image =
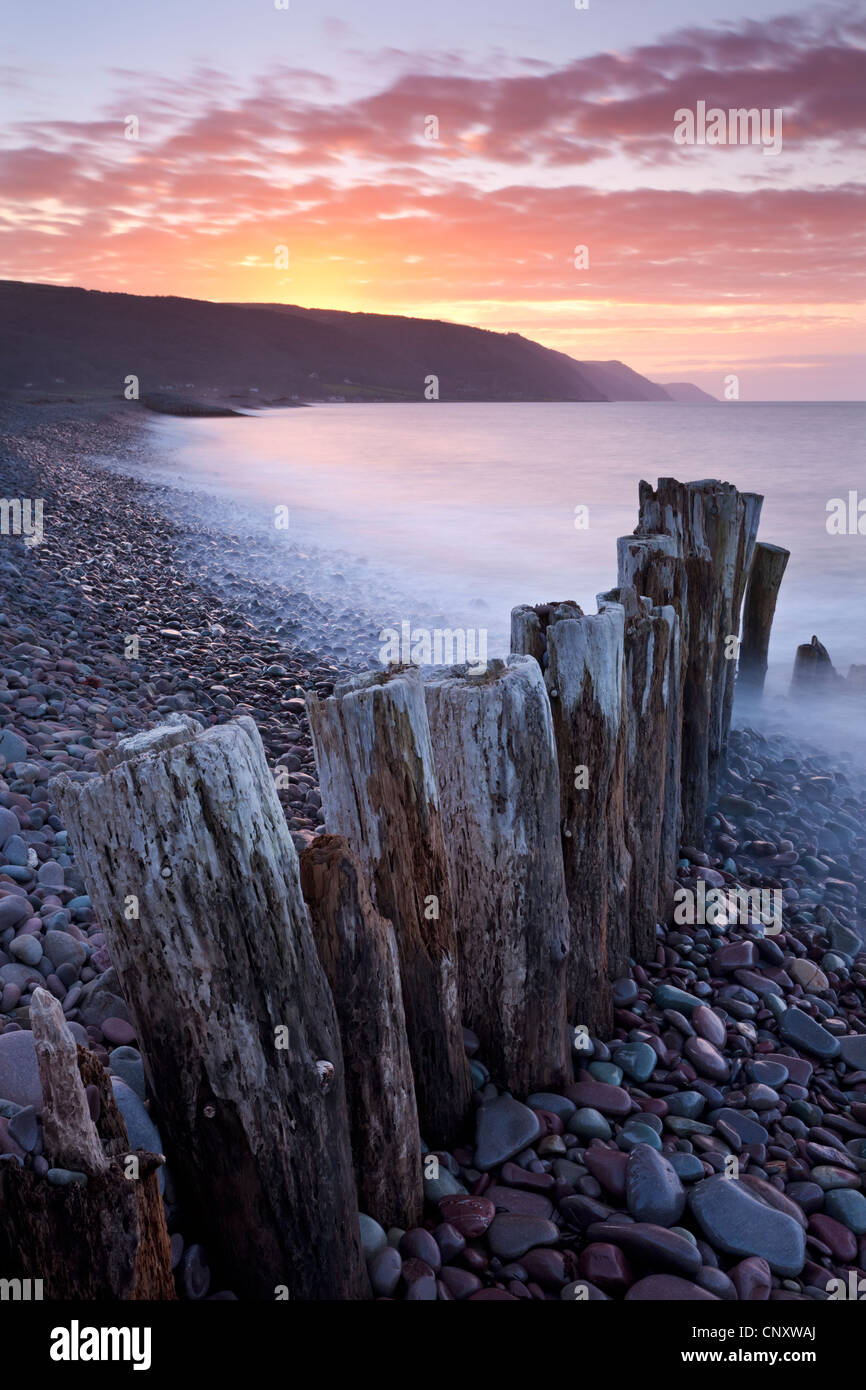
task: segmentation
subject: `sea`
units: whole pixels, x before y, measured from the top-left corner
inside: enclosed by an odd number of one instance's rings
[[[427,402],[415,404],[325,404],[235,417],[199,419],[156,417],[151,424],[151,474],[219,500],[230,524],[233,504],[297,545],[344,559],[341,580],[367,589],[384,624],[419,623],[433,611],[452,626],[485,628],[490,655],[507,652],[510,609],[517,604],[572,599],[594,613],[596,595],[616,584],[616,539],[636,527],[639,480],[720,478],[764,497],[759,536],[792,552],[779,598],[770,652],[771,680],[776,686],[789,678],[796,645],[818,635],[840,672],[866,660],[866,403],[461,403]]]

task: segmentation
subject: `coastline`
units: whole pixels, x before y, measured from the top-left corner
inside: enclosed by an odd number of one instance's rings
[[[431,1230],[443,1221],[460,1236],[452,1256],[438,1255],[448,1296],[571,1298],[578,1278],[598,1297],[684,1297],[683,1278],[709,1298],[818,1298],[866,1253],[858,1203],[829,1193],[862,1192],[866,1162],[866,958],[859,926],[866,904],[863,782],[837,757],[742,730],[734,734],[727,781],[710,820],[712,849],[683,849],[678,884],[778,889],[785,899],[782,935],[756,937],[752,922],[725,928],[686,922],[660,929],[656,960],[616,984],[615,1038],[597,1040],[562,1096],[519,1097],[524,1141],[518,1151],[487,1133],[484,1165],[476,1142],[440,1155],[443,1172],[425,1184]],[[3,407],[2,493],[45,498],[45,541],[30,549],[17,537],[2,537],[0,625],[0,826],[5,827],[0,882],[0,1080],[2,1151],[33,1164],[20,1099],[3,1094],[16,1034],[27,1031],[29,986],[38,976],[62,1002],[67,1018],[116,1077],[127,1124],[146,1134],[143,1075],[108,951],[46,787],[59,771],[86,778],[115,739],[183,710],[207,726],[249,713],[259,727],[270,763],[286,767],[288,786],[277,789],[299,851],[312,840],[323,819],[303,700],[306,690],[325,695],[364,658],[345,641],[347,628],[376,625],[349,606],[336,615],[294,585],[311,557],[299,551],[287,584],[230,575],[226,533],[197,518],[194,494],[171,516],[179,491],[141,480],[148,446],[135,418],[107,406]],[[743,1166],[747,1222],[773,1208],[789,1223],[768,1220],[767,1254],[736,1259],[721,1215],[683,1215],[686,1193],[723,1170],[726,1152]],[[205,1253],[186,1236],[169,1177],[166,1194],[179,1285],[185,1297],[208,1297]],[[365,1226],[375,1293],[407,1295],[408,1273],[389,1285],[381,1231]],[[498,1214],[522,1219],[533,1242],[520,1253],[486,1237]],[[611,1219],[625,1209],[637,1224],[666,1227],[667,1240],[643,1231],[644,1245],[626,1250]],[[664,1208],[667,1172],[659,1169],[662,1133],[676,1136],[678,1191]],[[629,1200],[623,1180],[628,1155],[640,1147],[645,1196]],[[480,1058],[472,1057],[477,1101],[493,1108],[501,1099]],[[429,1242],[411,1232],[404,1264],[434,1259]],[[669,1229],[691,1218],[694,1256]],[[809,1250],[795,1275],[786,1252],[808,1238]],[[138,635],[139,657],[124,657],[124,638]],[[832,1040],[857,1037],[844,1061]],[[86,461],[92,455],[114,458],[111,470]],[[466,1241],[471,1210],[483,1229]]]

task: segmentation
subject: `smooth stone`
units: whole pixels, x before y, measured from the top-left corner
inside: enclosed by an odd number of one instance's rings
[[[496,1214],[496,1209],[492,1201],[482,1196],[460,1195],[443,1197],[439,1203],[439,1211],[443,1220],[453,1227],[467,1240],[479,1239],[487,1230]]]
[[[692,1241],[678,1233],[652,1223],[625,1223],[611,1219],[602,1223],[594,1223],[586,1229],[587,1242],[610,1242],[622,1248],[630,1259],[656,1269],[666,1270],[690,1279],[697,1276],[702,1262],[700,1253]]]
[[[20,824],[17,818],[12,811],[5,807],[0,807],[0,848],[6,844],[10,837],[20,832]]]
[[[139,1149],[159,1154],[164,1152],[162,1141],[158,1130],[137,1094],[119,1077],[111,1075],[110,1078],[115,1100],[126,1125],[131,1150]],[[164,1193],[165,1179],[165,1167],[160,1167],[158,1174],[160,1191]]]
[[[634,1043],[625,1045],[617,1049],[614,1055],[619,1068],[634,1081],[641,1084],[649,1080],[655,1068],[660,1060],[652,1047],[645,1043]]]
[[[44,952],[55,968],[67,963],[80,967],[87,963],[88,957],[88,952],[84,945],[74,937],[65,932],[57,931],[47,931],[44,937],[43,944]]]
[[[403,1235],[398,1246],[400,1255],[405,1259],[420,1259],[424,1261],[436,1272],[441,1268],[441,1251],[433,1235],[424,1228],[417,1227],[407,1230]]]
[[[829,983],[825,974],[814,961],[803,958],[793,960],[788,968],[788,974],[808,992],[823,993],[829,989]]]
[[[477,1275],[458,1267],[446,1267],[441,1272],[439,1277],[454,1299],[459,1301],[467,1298],[482,1289],[482,1284]]]
[[[23,1107],[33,1106],[37,1113],[42,1111],[43,1099],[35,1047],[32,1033],[24,1030],[16,1032],[6,1032],[0,1036],[0,1097]]]
[[[740,1182],[720,1176],[714,1176],[696,1184],[688,1193],[689,1205],[708,1241],[714,1246],[729,1254],[741,1256],[757,1256],[765,1259],[774,1273],[784,1277],[794,1277],[800,1273],[805,1261],[805,1234],[801,1225],[784,1213],[764,1203]]]
[[[35,967],[41,959],[43,954],[42,945],[39,937],[31,934],[26,934],[13,939],[8,948],[10,954],[24,965]]]
[[[751,1256],[729,1269],[729,1277],[735,1288],[738,1301],[769,1301],[772,1285],[772,1273],[767,1261],[759,1257]]]
[[[700,1037],[686,1039],[684,1046],[684,1054],[700,1074],[707,1077],[712,1081],[726,1081],[730,1074],[730,1067],[728,1063],[711,1043]]]
[[[619,1198],[625,1198],[628,1155],[618,1150],[596,1147],[598,1148],[587,1148],[584,1155],[584,1165],[604,1190]]]
[[[666,1158],[681,1182],[689,1183],[699,1180],[706,1176],[704,1167],[698,1156],[693,1154],[674,1151],[666,1154]]]
[[[467,1189],[445,1166],[440,1164],[438,1176],[434,1177],[423,1174],[422,1181],[425,1200],[437,1204],[447,1197],[467,1195]]]
[[[661,1139],[656,1131],[648,1125],[638,1122],[626,1124],[618,1141],[619,1147],[630,1150],[637,1146],[642,1144],[660,1151],[662,1147]]]
[[[36,1112],[33,1106],[28,1106],[21,1109],[8,1120],[8,1133],[24,1152],[31,1152],[36,1146],[39,1132],[36,1117]]]
[[[482,1105],[478,1110],[476,1126],[475,1166],[482,1171],[489,1170],[531,1146],[541,1133],[541,1124],[537,1115],[529,1108],[505,1093],[495,1100]]]
[[[746,1065],[746,1073],[753,1082],[771,1087],[776,1089],[785,1084],[789,1077],[789,1069],[778,1061],[772,1061],[761,1058],[750,1060]]]
[[[518,1259],[533,1247],[551,1245],[559,1239],[559,1230],[552,1222],[540,1218],[508,1213],[496,1214],[487,1232],[487,1242],[492,1253],[502,1260]]]
[[[612,982],[611,989],[614,1005],[619,1008],[629,1009],[638,998],[639,990],[637,983],[628,977],[624,977]]]
[[[848,1264],[856,1262],[858,1251],[858,1243],[856,1234],[844,1224],[827,1214],[819,1213],[809,1217],[808,1229],[810,1234],[830,1250],[832,1258],[839,1263]]]
[[[11,927],[16,927],[32,915],[32,909],[26,897],[11,893],[7,896],[0,898],[0,933]]]
[[[826,1192],[836,1189],[844,1188],[855,1189],[860,1186],[860,1179],[859,1175],[838,1167],[830,1165],[820,1165],[812,1169],[811,1178],[816,1183]]]
[[[542,1110],[556,1115],[565,1122],[575,1113],[575,1104],[566,1097],[554,1093],[538,1092],[527,1097],[526,1105],[533,1110]]]
[[[580,1254],[578,1261],[578,1270],[583,1279],[608,1293],[618,1293],[624,1291],[634,1280],[627,1258],[619,1247],[609,1243],[600,1241],[589,1244]]]
[[[783,1040],[822,1059],[832,1059],[840,1054],[840,1041],[815,1020],[796,1007],[788,1007],[779,1022],[779,1031]]]
[[[716,1127],[720,1133],[724,1133],[723,1129],[719,1128],[719,1121],[733,1129],[744,1145],[767,1143],[769,1136],[769,1132],[764,1126],[740,1111],[725,1107],[719,1110],[714,1116]]]
[[[142,1101],[146,1099],[146,1087],[143,1060],[140,1053],[134,1048],[127,1046],[121,1046],[113,1049],[109,1054],[109,1065],[112,1073],[118,1075],[138,1096]]]
[[[847,1066],[853,1070],[866,1070],[866,1034],[858,1034],[839,1038],[840,1055]]]
[[[588,1108],[596,1110],[607,1116],[623,1118],[631,1113],[632,1103],[629,1094],[619,1086],[608,1085],[602,1082],[587,1081],[573,1083],[566,1088],[568,1096],[579,1108]]]
[[[690,1281],[671,1274],[654,1274],[641,1279],[634,1284],[625,1294],[625,1301],[719,1301],[718,1296]]]
[[[548,1219],[553,1215],[553,1204],[550,1198],[541,1193],[528,1191],[513,1187],[493,1184],[485,1190],[485,1198],[493,1203],[497,1211]]]
[[[683,1012],[688,1016],[692,1011],[701,1005],[703,1001],[696,996],[671,985],[664,984],[657,987],[654,992],[654,1002],[660,1009],[672,1009]]]
[[[362,1249],[365,1257],[368,1261],[388,1246],[386,1230],[374,1219],[363,1213],[359,1213],[358,1219],[361,1237]]]
[[[837,1187],[826,1192],[824,1199],[824,1210],[826,1214],[845,1226],[856,1235],[866,1235],[866,1197],[859,1191]]]
[[[611,1138],[611,1129],[607,1120],[597,1110],[587,1107],[574,1111],[568,1122],[567,1127],[568,1132],[586,1140],[596,1138],[607,1141]]]
[[[87,1175],[83,1172],[56,1167],[49,1169],[45,1175],[48,1182],[54,1186],[61,1186],[86,1185],[88,1181]]]
[[[25,761],[27,756],[26,742],[10,728],[5,728],[0,733],[0,757],[5,758],[7,767],[11,764]],[[16,819],[16,830],[18,824]]]
[[[727,1031],[724,1021],[707,1005],[702,1004],[699,1008],[695,1009],[691,1021],[694,1028],[698,1034],[716,1048],[724,1047],[726,1041]]]
[[[122,1019],[109,1017],[100,1024],[105,1040],[114,1047],[123,1046],[131,1046],[136,1038],[135,1030],[131,1024]]]
[[[697,1119],[706,1107],[707,1102],[705,1097],[699,1092],[691,1090],[677,1093],[666,1097],[666,1102],[669,1114],[684,1117],[690,1119]]]
[[[619,1086],[623,1078],[623,1071],[619,1066],[611,1062],[593,1061],[587,1065],[587,1071],[596,1080],[610,1085]]]
[[[678,1175],[667,1158],[647,1144],[637,1144],[628,1156],[626,1172],[626,1199],[629,1212],[637,1221],[667,1227],[676,1225],[685,1208],[686,1196]]]

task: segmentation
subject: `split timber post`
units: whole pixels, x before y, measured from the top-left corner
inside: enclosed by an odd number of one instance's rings
[[[71,1169],[87,1179],[67,1186],[53,1186],[44,1177],[12,1160],[0,1164],[0,1266],[5,1277],[41,1281],[43,1298],[54,1301],[172,1300],[176,1297],[164,1208],[157,1180],[163,1156],[129,1149],[129,1139],[108,1078],[95,1056],[75,1043],[59,1002],[41,987],[34,992],[30,1012],[43,1099],[42,1120],[45,1155],[52,1167]],[[100,1098],[99,1125],[92,1119],[84,1087],[94,1085]]]
[[[422,1164],[419,1125],[405,1022],[396,941],[393,926],[373,909],[358,861],[342,837],[321,835],[300,855],[300,876],[319,953],[334,997],[341,1034],[355,1173],[360,1209],[386,1227],[412,1228],[420,1224],[423,1211]]]
[[[213,1255],[221,1277],[243,1298],[274,1299],[284,1287],[293,1299],[351,1299],[369,1293],[360,1242],[338,1027],[332,998],[316,950],[298,878],[297,858],[255,723],[246,717],[204,731],[187,716],[174,716],[165,725],[122,741],[101,760],[102,775],[76,784],[63,774],[52,785],[113,958],[137,1032],[183,1204]]]
[[[454,892],[462,1017],[480,1038],[481,1052],[496,1082],[520,1096],[572,1081],[573,1073],[566,1007],[566,961],[569,945],[568,907],[558,829],[560,788],[550,703],[539,664],[532,656],[490,661],[482,674],[465,665],[435,669],[425,676],[426,701]]]
[[[631,861],[627,902],[632,956],[643,962],[656,958],[656,924],[659,919],[660,882],[669,736],[671,640],[679,619],[671,606],[654,607],[648,597],[639,598],[632,588],[617,588],[599,597],[600,611],[605,603],[621,604],[625,612],[625,708],[624,727],[626,758],[625,786],[625,845]]]
[[[512,611],[511,641],[513,653],[540,654],[552,711],[560,780],[560,826],[570,924],[570,940],[567,970],[567,1005],[570,1018],[587,1027],[590,1033],[606,1036],[612,1026],[612,1004],[609,979],[624,970],[628,955],[628,939],[620,939],[618,922],[609,923],[612,837],[623,837],[620,747],[623,715],[624,671],[624,609],[612,604],[596,615],[585,615],[576,603],[569,602],[517,608]]]
[[[757,541],[747,584],[743,614],[743,632],[737,676],[737,694],[759,699],[762,694],[766,677],[771,629],[780,587],[790,555],[789,551],[781,547]]]
[[[361,863],[374,905],[393,924],[397,939],[404,1008],[420,1119],[427,1143],[449,1147],[461,1137],[471,1103],[471,1085],[459,1018],[457,956],[452,892],[423,686],[419,669],[408,668],[387,672],[370,672],[338,684],[330,698],[308,697],[308,709],[327,831],[344,836]]]
[[[668,921],[673,909],[678,855],[682,832],[681,779],[682,712],[685,663],[683,636],[683,617],[686,607],[686,582],[685,565],[674,538],[666,535],[618,538],[618,582],[621,587],[631,587],[642,598],[650,598],[652,615],[661,618],[669,630],[667,671],[662,687],[662,695],[665,706],[666,736],[663,801],[659,834],[659,864],[656,914],[658,921]]]
[[[674,536],[685,564],[687,578],[684,641],[686,653],[682,762],[683,839],[689,844],[702,845],[707,805],[716,788],[726,750],[732,709],[740,614],[745,584],[752,559],[763,498],[753,493],[740,494],[733,485],[712,480],[682,484],[672,478],[660,478],[655,491],[644,481],[640,482],[639,520],[635,536],[648,536],[662,532]]]

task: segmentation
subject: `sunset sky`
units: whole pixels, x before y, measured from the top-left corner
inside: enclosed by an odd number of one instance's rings
[[[657,380],[692,380],[720,396],[726,374],[738,374],[742,399],[863,399],[866,371],[863,302],[866,226],[866,9],[862,4],[775,4],[767,0],[590,0],[586,11],[567,0],[292,0],[284,11],[271,0],[150,0],[143,6],[51,1],[5,8],[0,56],[0,277],[101,289],[411,314],[518,331],[579,358],[619,358]],[[702,101],[714,107],[782,108],[783,150],[775,157],[758,147],[680,146],[673,141],[674,111]],[[429,115],[439,120],[439,141],[424,138]],[[574,268],[577,245],[588,247],[589,267]],[[275,266],[275,246],[288,247],[289,268]],[[129,115],[140,123],[137,141],[124,137]]]

